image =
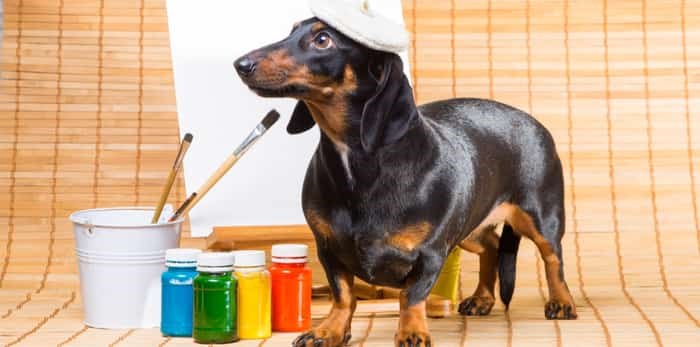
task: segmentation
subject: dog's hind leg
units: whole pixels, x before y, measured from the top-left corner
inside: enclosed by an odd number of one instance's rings
[[[506,221],[514,228],[515,232],[528,238],[535,243],[544,262],[549,291],[550,299],[545,305],[545,318],[550,319],[576,319],[577,315],[574,302],[564,278],[561,240],[564,230],[564,211],[563,206],[544,206],[532,204],[532,208],[510,205],[506,208],[510,211]]]
[[[477,287],[472,295],[461,302],[458,310],[460,314],[469,316],[476,315],[488,315],[494,305],[495,301],[494,289],[497,276],[498,246],[499,238],[495,231],[496,225],[488,225],[481,230],[476,232],[478,235],[475,239],[467,238],[460,243],[460,247],[465,250],[479,255],[479,281]]]

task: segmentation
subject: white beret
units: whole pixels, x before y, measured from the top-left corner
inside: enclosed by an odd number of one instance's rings
[[[337,30],[355,41],[375,50],[397,53],[407,50],[409,44],[409,35],[403,26],[394,22],[381,14],[372,11],[368,0],[310,0],[311,11],[315,16]]]

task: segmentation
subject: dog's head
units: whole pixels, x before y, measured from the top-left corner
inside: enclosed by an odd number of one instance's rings
[[[291,97],[299,100],[286,130],[293,134],[304,132],[318,123],[322,131],[334,142],[356,141],[368,152],[380,146],[394,142],[403,136],[417,117],[417,112],[409,83],[404,74],[401,60],[396,54],[377,51],[360,44],[315,18],[295,24],[289,36],[281,41],[255,50],[237,59],[234,65],[243,82],[253,91],[262,97]]]

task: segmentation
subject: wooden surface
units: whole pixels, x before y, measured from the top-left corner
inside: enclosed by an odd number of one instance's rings
[[[541,265],[530,242],[524,242],[520,253],[517,288],[508,316],[498,303],[490,317],[464,319],[460,317],[429,321],[438,346],[489,345],[651,345],[684,346],[697,344],[700,333],[700,271],[697,168],[700,155],[700,0],[404,0],[407,25],[413,33],[412,70],[419,102],[458,96],[490,97],[530,111],[553,132],[564,165],[567,193],[567,234],[563,241],[567,279],[579,308],[579,321],[546,322],[542,307],[547,292]],[[0,344],[36,346],[189,345],[191,340],[162,339],[156,330],[103,331],[84,328],[82,320],[71,228],[65,216],[77,209],[126,205],[154,205],[179,142],[164,0],[5,0],[0,85]],[[353,324],[354,345],[391,346],[396,316],[363,314]],[[462,295],[469,295],[476,283],[476,257],[463,256]],[[265,346],[287,346],[293,335],[285,334],[264,341]],[[204,247],[204,240],[185,239],[185,245]],[[177,204],[184,198],[181,180],[176,185]],[[262,341],[245,341],[240,346],[259,346]]]

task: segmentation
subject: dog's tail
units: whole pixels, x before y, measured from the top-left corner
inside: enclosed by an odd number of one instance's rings
[[[501,300],[505,305],[507,310],[514,292],[516,275],[516,262],[517,254],[521,237],[515,234],[511,226],[507,224],[504,224],[498,247],[498,269],[500,293]]]

